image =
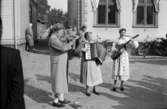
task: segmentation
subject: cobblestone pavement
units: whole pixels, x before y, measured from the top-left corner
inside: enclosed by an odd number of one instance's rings
[[[116,93],[111,90],[112,86],[112,80],[111,76],[112,66],[112,61],[108,57],[102,66],[102,70],[104,83],[98,87],[98,91],[102,94],[98,96],[93,94],[91,97],[87,97],[84,93],[84,87],[79,81],[80,65],[80,61],[77,57],[70,60],[69,72],[69,93],[65,95],[68,100],[72,102],[61,109],[167,109],[167,57],[155,57],[149,56],[145,58],[139,57],[131,57],[130,65],[131,79],[125,83],[125,91],[122,92],[118,89]],[[27,109],[57,109],[49,104],[52,100],[52,95],[49,76],[50,76],[50,58],[46,47],[45,49],[36,49],[34,53],[28,52],[21,50],[22,60],[24,73],[25,83],[25,100]]]

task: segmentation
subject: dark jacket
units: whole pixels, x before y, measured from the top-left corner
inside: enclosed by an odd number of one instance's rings
[[[14,49],[1,46],[0,45],[1,50],[0,54],[1,60],[1,80],[0,78],[1,84],[1,109],[25,109],[25,105],[23,96],[24,90],[24,84],[23,73],[22,64],[21,60],[20,53],[19,51]]]

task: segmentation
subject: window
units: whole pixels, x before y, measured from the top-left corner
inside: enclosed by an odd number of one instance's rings
[[[139,0],[138,7],[137,5],[137,10],[134,16],[135,22],[134,21],[134,26],[139,27],[156,27],[157,25],[157,19],[158,13],[155,12],[152,0]]]
[[[98,26],[118,26],[119,24],[119,11],[117,10],[116,1],[114,0],[100,0],[99,3],[96,15],[96,20],[95,20],[96,22],[94,23]]]

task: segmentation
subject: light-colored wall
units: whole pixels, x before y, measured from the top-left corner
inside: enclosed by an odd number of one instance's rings
[[[119,36],[118,32],[121,27],[122,28],[127,28],[127,34],[131,35],[140,34],[140,37],[137,38],[137,40],[141,41],[145,40],[149,35],[151,41],[151,39],[155,39],[157,37],[165,37],[165,35],[167,32],[167,0],[160,0],[160,10],[158,16],[158,28],[133,28],[133,19],[132,4],[132,0],[120,0],[121,4],[120,19],[120,28],[114,28],[112,27],[95,27],[93,26],[95,21],[94,20],[95,15],[92,9],[90,0],[85,0],[84,4],[85,6],[85,11],[82,16],[83,16],[82,23],[86,25],[87,25],[89,31],[91,31],[95,34],[93,35],[98,35],[102,37],[103,39],[107,39],[116,40]]]
[[[119,36],[118,32],[119,28],[105,27],[94,27],[95,21],[96,12],[92,10],[92,8],[90,0],[85,0],[85,5],[86,7],[84,15],[85,16],[85,20],[83,20],[84,24],[87,26],[88,30],[88,31],[92,31],[96,37],[96,35],[97,35],[105,39],[110,39],[114,40],[115,39]],[[120,27],[128,28],[126,29],[129,30],[127,34],[132,31],[131,25],[133,25],[131,24],[133,23],[128,21],[132,21],[132,17],[133,17],[131,13],[132,13],[132,4],[131,0],[121,0],[121,10],[120,17],[121,15],[120,20]],[[126,14],[129,13],[129,15]]]
[[[133,32],[134,34],[138,33],[142,36],[137,39],[139,40],[143,40],[147,38],[148,36],[150,41],[151,40],[152,40],[156,38],[157,37],[165,37],[165,35],[167,32],[167,0],[160,0],[160,5],[159,3],[160,9],[158,16],[158,28],[133,28]]]
[[[1,6],[1,14],[3,26],[2,40],[1,38],[2,42],[3,43],[8,43],[6,42],[11,43],[13,43],[13,32],[14,34],[13,27],[13,0],[2,0],[1,3],[2,3]]]
[[[83,6],[85,7],[83,13],[81,14],[85,14],[83,16],[82,22],[85,22],[83,24],[87,26],[88,30],[92,30],[93,31],[94,17],[94,12],[93,12],[90,0],[86,0],[82,3],[85,4]]]
[[[2,8],[1,6],[2,11],[1,14],[2,12],[3,29],[3,31],[1,43],[4,44],[8,44],[13,45],[14,43],[14,37],[15,35],[17,45],[25,42],[25,28],[28,26],[29,22],[29,0],[2,0]]]
[[[19,28],[18,35],[17,36],[19,40],[18,41],[19,44],[22,43],[26,42],[25,41],[25,30],[29,25],[29,9],[30,11],[29,4],[29,0],[17,0],[20,1],[20,9],[18,7],[18,10],[20,10],[20,30]]]
[[[127,34],[133,34],[132,29],[133,18],[132,9],[132,0],[120,0],[121,9],[119,15],[120,13],[120,28],[114,28],[116,27],[102,27],[104,28],[97,27],[95,28],[94,26],[94,33],[96,33],[101,37],[105,39],[107,39],[116,40],[119,36],[118,32],[121,27],[122,28],[127,28]]]

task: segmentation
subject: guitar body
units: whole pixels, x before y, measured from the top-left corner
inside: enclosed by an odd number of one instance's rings
[[[120,50],[118,51],[113,51],[112,55],[111,56],[112,59],[115,60],[120,57],[121,53],[122,54]]]
[[[127,44],[133,39],[137,38],[139,35],[139,34],[136,35],[129,39],[126,43],[119,45],[118,44],[116,48],[118,49],[112,52],[114,53],[111,54],[111,58],[114,60],[115,60],[120,57],[121,53],[122,55],[121,49],[125,47],[126,47]]]

